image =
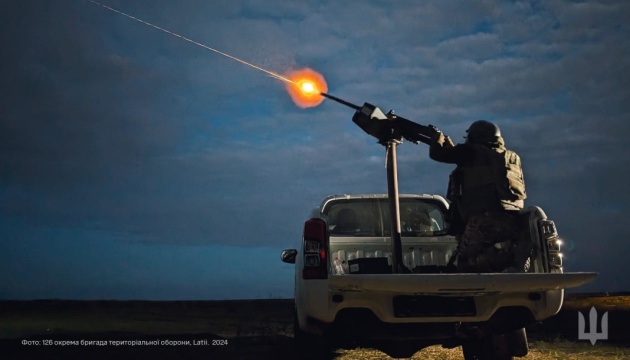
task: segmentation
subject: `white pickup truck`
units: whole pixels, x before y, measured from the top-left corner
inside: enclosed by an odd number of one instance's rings
[[[447,234],[448,224],[445,219],[448,203],[438,195],[399,195],[402,256],[405,273],[392,272],[392,253],[387,194],[328,196],[305,223],[300,249],[289,249],[282,252],[282,261],[295,264],[295,342],[301,357],[323,358],[330,355],[331,346],[357,345],[367,341],[370,347],[376,347],[394,357],[407,357],[426,346],[440,344],[446,347],[462,346],[464,359],[510,359],[514,356],[525,356],[528,351],[525,326],[552,316],[562,307],[564,289],[579,286],[594,279],[597,273],[563,273],[559,239],[555,226],[538,206],[521,210],[521,223],[524,235],[531,239],[534,248],[525,269],[519,273],[458,273],[449,261],[457,245],[454,237]]]

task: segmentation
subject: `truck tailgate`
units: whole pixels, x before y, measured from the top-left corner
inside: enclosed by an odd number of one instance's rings
[[[571,273],[485,273],[429,274],[361,274],[334,275],[329,278],[330,291],[371,291],[401,293],[426,294],[461,294],[501,292],[534,292],[577,287],[593,280],[599,274],[594,272],[575,272]]]

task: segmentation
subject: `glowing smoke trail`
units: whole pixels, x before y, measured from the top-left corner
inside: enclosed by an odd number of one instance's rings
[[[93,0],[88,0],[91,2],[104,8],[139,22],[164,32],[189,42],[196,45],[212,51],[258,70],[264,72],[272,77],[285,82],[297,85],[297,83],[285,77],[250,63],[225,53],[201,43],[195,41],[173,32],[130,15],[118,10],[105,5]]]

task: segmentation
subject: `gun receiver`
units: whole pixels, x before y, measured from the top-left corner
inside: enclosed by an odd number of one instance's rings
[[[361,107],[329,94],[321,92],[320,95],[356,110],[352,120],[362,129],[367,133],[377,138],[379,143],[385,145],[388,141],[393,140],[399,141],[404,138],[411,142],[418,144],[420,142],[430,145],[431,138],[434,134],[442,132],[438,128],[432,125],[425,126],[395,115],[393,111],[384,114],[379,108],[371,104],[366,103]]]
[[[385,114],[377,107],[366,102],[360,109],[359,107],[351,120],[367,133],[377,138],[379,143],[384,144],[392,140],[399,141],[404,138],[411,142],[418,144],[420,142],[430,145],[432,136],[441,131],[433,125],[421,125],[407,119],[395,115],[393,111]]]

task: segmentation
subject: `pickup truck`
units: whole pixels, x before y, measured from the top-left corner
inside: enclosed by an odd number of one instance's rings
[[[326,197],[305,222],[299,249],[285,249],[280,256],[283,262],[295,264],[295,306],[294,339],[301,358],[324,358],[330,356],[332,347],[351,347],[364,344],[381,350],[393,357],[409,357],[424,347],[438,344],[451,348],[461,346],[465,359],[508,359],[526,355],[528,351],[525,327],[554,315],[561,309],[565,288],[577,287],[594,279],[597,273],[563,273],[561,243],[554,224],[539,207],[529,207],[520,211],[521,228],[525,237],[531,240],[533,249],[525,266],[520,272],[502,273],[457,273],[451,259],[457,247],[456,237],[448,234],[449,225],[445,218],[449,204],[443,197],[436,195],[399,195],[403,273],[392,271],[391,225],[387,194],[364,194],[360,195],[339,195]]]

